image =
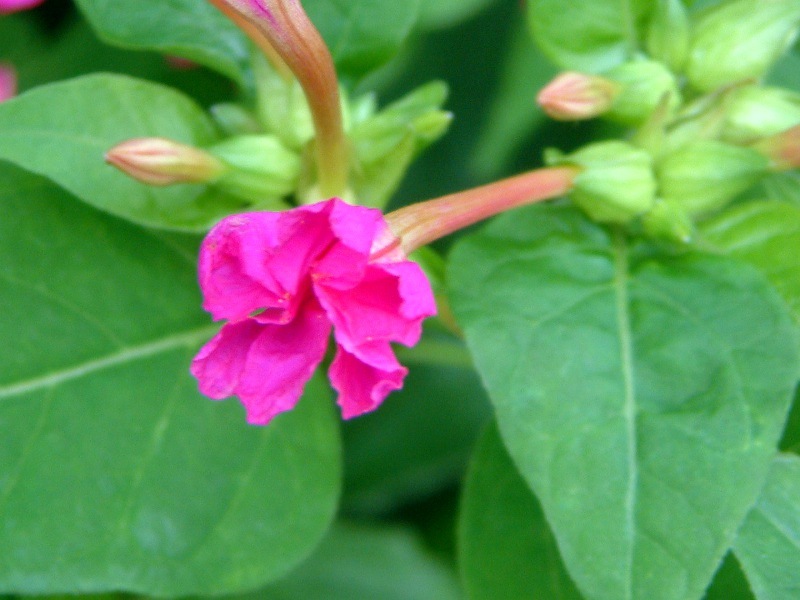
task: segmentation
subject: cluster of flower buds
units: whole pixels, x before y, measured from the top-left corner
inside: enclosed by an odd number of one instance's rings
[[[108,162],[138,180],[153,185],[204,183],[245,201],[251,208],[287,208],[291,203],[307,204],[336,195],[370,207],[384,207],[412,161],[422,150],[445,134],[452,116],[441,108],[448,93],[443,83],[425,85],[379,111],[374,96],[367,95],[350,100],[338,84],[330,54],[298,2],[287,0],[260,0],[252,3],[233,0],[211,0],[255,42],[252,62],[256,93],[248,105],[225,103],[212,107],[210,113],[226,137],[223,141],[207,148],[192,148],[162,139],[127,140],[106,153]],[[272,15],[272,19],[263,18],[262,11]]]
[[[592,218],[600,222],[629,223],[640,218],[645,230],[654,236],[689,242],[693,233],[693,221],[725,206],[770,173],[800,167],[800,94],[760,84],[761,79],[794,40],[800,27],[800,4],[794,0],[727,0],[691,16],[681,0],[659,0],[653,8],[646,38],[647,57],[639,57],[600,74],[567,72],[558,76],[538,94],[538,103],[547,114],[558,120],[578,120],[599,117],[636,128],[628,141],[594,143],[566,156],[551,150],[545,158],[551,165],[574,165],[582,168],[570,196]]]

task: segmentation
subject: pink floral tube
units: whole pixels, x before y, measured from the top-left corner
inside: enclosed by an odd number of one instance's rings
[[[306,383],[324,357],[332,328],[337,351],[328,372],[332,385],[339,393],[338,403],[346,420],[376,409],[390,392],[401,387],[407,371],[397,360],[389,342],[413,345],[420,339],[422,320],[436,313],[432,290],[420,267],[404,257],[379,210],[350,205],[336,198],[284,212],[253,212],[228,217],[215,226],[204,241],[200,251],[199,278],[204,297],[204,307],[217,320],[227,320],[218,334],[199,351],[190,370],[198,380],[201,392],[215,400],[235,395],[243,402],[250,424],[265,424],[278,414],[294,408]],[[385,251],[386,244],[394,242],[394,250]]]

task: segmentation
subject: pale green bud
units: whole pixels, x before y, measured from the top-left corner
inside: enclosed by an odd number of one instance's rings
[[[315,133],[312,115],[301,86],[295,78],[285,79],[275,70],[262,55],[254,55],[253,64],[257,88],[257,103],[256,110],[258,118],[267,130],[277,136],[285,146],[294,150],[299,150],[314,137]]]
[[[694,226],[691,219],[682,208],[671,203],[658,199],[651,210],[643,217],[642,222],[645,232],[652,237],[680,243],[689,243],[694,235]]]
[[[354,191],[360,203],[376,207],[383,207],[397,187],[414,157],[426,147],[438,139],[446,132],[452,119],[451,113],[439,109],[447,97],[447,88],[443,83],[433,82],[419,88],[377,113],[358,122],[354,121],[349,135],[355,150],[355,166],[353,178]]]
[[[731,2],[722,2],[701,13],[694,27],[687,68],[688,79],[695,88],[702,91],[710,91],[738,81],[761,78],[793,41],[800,23],[800,3],[796,0],[736,0]]]
[[[210,107],[210,113],[215,122],[222,131],[228,136],[255,134],[260,132],[261,127],[256,118],[242,106],[232,103],[220,103]]]
[[[800,94],[779,88],[749,86],[731,91],[726,102],[726,113],[722,134],[723,140],[735,143],[749,143],[761,138],[779,133],[800,123]]]
[[[758,181],[768,170],[770,160],[754,149],[735,146],[716,141],[697,141],[686,144],[665,156],[658,164],[656,170],[660,194],[664,201],[681,209],[690,216],[702,214],[722,207]]]
[[[675,76],[662,64],[655,61],[642,60],[624,63],[604,75],[619,85],[621,91],[616,97],[610,109],[605,115],[609,118],[630,125],[639,125],[648,119],[665,97],[669,113],[673,111],[681,104],[681,97]]]
[[[231,194],[253,202],[260,203],[272,198],[281,198],[295,192],[301,168],[301,161],[297,154],[286,148],[275,136],[265,135],[250,135],[230,138],[208,149],[210,153],[227,166],[227,171],[214,183],[221,189]]]
[[[553,119],[563,121],[571,121],[591,119],[604,114],[611,108],[615,99],[622,91],[619,85],[605,77],[577,72],[568,71],[558,75],[540,91],[537,97],[537,102],[544,112]]]
[[[650,154],[630,144],[619,141],[607,141],[589,145],[569,155],[550,153],[544,157],[549,165],[570,165],[580,167],[581,171],[575,178],[570,196],[575,204],[582,208],[594,221],[602,222],[625,223],[650,210],[654,204],[656,186]]]
[[[143,183],[156,186],[165,186],[180,183],[210,183],[221,177],[227,168],[222,162],[205,150],[163,138],[135,138],[116,145],[105,154],[105,160],[129,176]]]
[[[646,42],[648,54],[666,65],[675,72],[681,72],[688,56],[690,40],[690,26],[688,12],[682,0],[656,0],[647,32]]]

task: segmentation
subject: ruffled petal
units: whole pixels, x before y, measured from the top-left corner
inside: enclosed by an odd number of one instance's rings
[[[204,347],[193,362],[192,373],[199,379],[201,392],[215,399],[235,394],[245,407],[248,423],[266,425],[275,415],[293,408],[302,394],[303,388],[324,356],[331,327],[323,311],[311,303],[303,306],[293,321],[285,325],[263,324],[252,319],[239,323],[225,325],[219,335]]]
[[[314,281],[315,293],[335,327],[336,340],[350,352],[357,352],[357,348],[363,344],[378,340],[399,342],[411,346],[420,339],[422,319],[437,313],[429,282],[417,264],[407,261],[399,263],[382,263],[368,266],[361,281],[350,289],[342,290],[328,286],[326,281]]]
[[[283,291],[274,282],[258,280],[247,273],[246,265],[271,251],[277,246],[276,231],[279,214],[275,213],[246,213],[225,218],[211,230],[201,246],[199,258],[199,282],[204,295],[203,307],[216,319],[243,320],[259,308],[280,306]]]
[[[312,278],[316,281],[324,281],[327,286],[342,289],[349,289],[360,281],[368,264],[373,241],[383,221],[381,213],[376,209],[350,205],[335,197],[327,203],[329,224],[334,241],[312,268]]]
[[[291,321],[298,309],[305,301],[311,268],[334,240],[327,214],[331,210],[330,201],[283,212],[255,212],[236,215],[224,219],[213,228],[201,247],[199,269],[200,284],[204,294],[204,306],[216,319],[241,320],[258,313],[259,321],[266,323],[285,323]]]
[[[398,363],[388,343],[377,343],[361,349],[371,360],[367,362],[338,345],[335,357],[329,370],[329,375],[332,386],[340,393],[337,402],[341,408],[343,419],[349,419],[376,409],[391,392],[402,388],[407,369]]]

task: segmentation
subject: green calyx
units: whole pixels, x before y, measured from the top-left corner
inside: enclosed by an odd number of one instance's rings
[[[619,141],[609,141],[591,144],[569,155],[552,152],[545,159],[549,165],[571,165],[581,167],[583,171],[575,178],[573,189],[570,195],[573,201],[597,222],[627,223],[651,209],[655,200],[656,184],[653,172],[651,156],[646,152],[630,144]]]
[[[724,2],[700,13],[693,25],[692,38],[686,69],[686,74],[692,86],[699,91],[710,91],[726,85],[745,80],[761,78],[791,43],[795,37],[800,23],[800,4],[794,0],[738,0],[731,2]]]

